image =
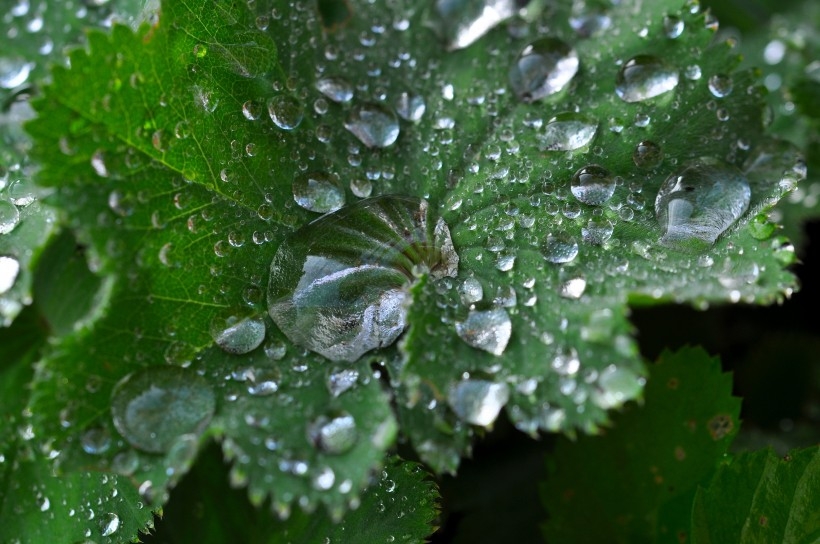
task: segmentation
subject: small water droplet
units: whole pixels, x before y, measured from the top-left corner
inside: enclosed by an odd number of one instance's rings
[[[482,0],[478,1],[450,0],[436,0],[434,6],[434,18],[431,24],[440,37],[445,43],[446,49],[451,50],[465,48],[472,44],[494,27],[518,13],[519,9],[517,0]]]
[[[723,98],[727,96],[732,92],[733,86],[733,82],[730,76],[722,74],[717,74],[710,77],[708,81],[708,87],[712,95],[718,98]]]
[[[346,103],[351,101],[354,95],[354,88],[348,81],[339,77],[327,77],[319,79],[316,83],[316,89],[331,100],[337,103]]]
[[[114,513],[107,513],[101,518],[100,523],[101,532],[102,536],[109,536],[115,533],[119,529],[120,525],[120,518]]]
[[[641,391],[645,383],[645,379],[639,376],[632,371],[626,368],[619,368],[614,365],[610,365],[600,373],[597,382],[599,389],[597,389],[593,395],[593,400],[597,405],[603,409],[610,409],[621,405],[625,402],[636,397]]]
[[[354,369],[343,368],[329,372],[327,379],[327,385],[328,389],[333,396],[336,397],[355,386],[358,381],[359,376],[359,372]]]
[[[579,299],[583,294],[586,288],[587,282],[583,277],[576,277],[568,280],[561,284],[559,288],[559,292],[560,296],[570,299]]]
[[[7,89],[13,89],[23,84],[27,81],[31,71],[36,65],[21,58],[5,57],[0,57],[0,87]]]
[[[668,38],[673,39],[678,38],[683,32],[685,28],[685,24],[683,20],[676,16],[672,15],[666,15],[663,20],[664,33]]]
[[[677,86],[679,78],[677,69],[671,65],[657,57],[649,55],[638,55],[623,64],[616,77],[616,94],[623,100],[627,102],[636,102],[649,99],[671,91]]]
[[[215,408],[215,397],[208,383],[195,372],[184,368],[167,366],[153,366],[128,375],[117,384],[112,392],[111,411],[114,424],[121,435],[135,448],[152,453],[165,453],[180,435],[201,432],[212,418]]]
[[[307,433],[310,440],[318,449],[328,454],[337,455],[347,452],[354,446],[358,438],[358,430],[355,420],[351,414],[341,414],[333,417],[321,416],[309,424]]]
[[[478,425],[487,427],[493,424],[502,409],[509,399],[509,387],[504,383],[496,383],[484,380],[468,379],[457,383],[449,389],[448,401],[452,409],[460,419],[474,425]]]
[[[10,290],[14,284],[20,270],[20,265],[18,260],[10,256],[0,256],[0,296]]]
[[[572,237],[564,232],[547,236],[542,246],[542,254],[547,261],[558,264],[567,263],[573,261],[577,256],[579,249],[577,241]]]
[[[108,430],[102,427],[91,427],[82,434],[80,441],[82,449],[87,453],[93,455],[99,455],[105,453],[109,448],[111,444],[111,436]]]
[[[579,61],[576,51],[563,41],[553,38],[540,38],[524,48],[518,56],[510,70],[509,75],[510,84],[518,98],[525,102],[533,102],[558,92],[566,87],[578,71]]]
[[[365,145],[371,148],[376,147],[383,148],[392,145],[398,138],[400,130],[396,114],[385,106],[378,104],[369,103],[354,106],[351,111],[344,125],[346,129],[352,133]]]
[[[678,248],[699,250],[709,246],[745,212],[750,202],[750,188],[745,176],[733,165],[711,158],[702,158],[689,162],[666,179],[659,190],[655,203],[656,215],[662,230],[661,243]]]
[[[324,491],[328,490],[332,488],[335,482],[335,474],[333,470],[329,467],[325,467],[314,477],[313,482],[314,487],[319,490]]]
[[[18,208],[11,202],[4,200],[0,200],[0,235],[9,233],[16,227],[20,219],[20,214]]]
[[[36,198],[35,186],[27,179],[23,178],[12,181],[8,186],[7,193],[9,198],[12,203],[20,207],[24,207],[33,203]]]
[[[468,306],[475,303],[480,302],[483,298],[483,288],[481,283],[477,279],[470,277],[463,281],[458,290],[462,303]]]
[[[266,331],[265,323],[261,317],[245,317],[231,313],[226,316],[216,316],[211,323],[210,328],[211,336],[219,347],[228,353],[235,354],[243,354],[252,351],[258,347],[264,339]]]
[[[608,170],[598,165],[593,164],[584,167],[578,170],[573,176],[571,182],[571,192],[580,202],[591,205],[601,205],[610,199],[615,191],[616,185]]]
[[[661,164],[663,160],[663,152],[661,147],[653,142],[646,140],[636,145],[632,158],[635,165],[643,169],[650,169],[655,168]]]
[[[326,213],[335,211],[341,208],[345,202],[345,192],[338,177],[324,172],[316,171],[298,175],[294,180],[292,187],[294,199],[298,205],[307,210],[320,213]]]
[[[280,95],[270,98],[267,104],[269,116],[274,124],[279,128],[283,130],[290,131],[298,127],[302,120],[304,113],[302,105],[299,101],[292,97],[285,95]]]
[[[503,354],[511,336],[512,327],[510,317],[506,310],[500,308],[484,311],[470,311],[466,320],[462,322],[456,322],[455,326],[458,336],[469,345],[475,348],[481,349],[497,356]]]
[[[355,361],[365,352],[392,344],[405,329],[410,287],[419,273],[428,270],[434,278],[457,275],[458,262],[446,224],[440,219],[433,223],[428,216],[427,201],[410,197],[384,196],[359,201],[326,215],[299,229],[281,244],[272,262],[268,295],[268,310],[275,323],[291,341],[335,361]]]
[[[597,134],[598,122],[591,117],[573,112],[563,112],[554,117],[545,125],[543,134],[538,134],[539,149],[543,151],[557,150],[564,151],[571,151],[588,145]]]
[[[243,115],[247,120],[252,121],[256,120],[260,118],[262,114],[262,107],[258,101],[254,100],[249,100],[244,102],[242,106],[242,111]]]
[[[406,92],[402,92],[397,97],[395,103],[396,111],[400,117],[408,121],[415,122],[419,121],[425,113],[426,105],[424,98],[420,95]]]

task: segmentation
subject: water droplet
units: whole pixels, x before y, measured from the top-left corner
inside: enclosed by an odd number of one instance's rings
[[[313,478],[313,484],[316,489],[324,491],[331,489],[335,482],[335,474],[333,470],[329,467],[325,467]]]
[[[20,265],[18,260],[9,256],[0,256],[0,295],[1,295],[9,291],[14,284],[20,270]]]
[[[280,95],[270,98],[267,104],[269,115],[274,124],[281,129],[288,131],[293,130],[298,127],[304,116],[302,104],[296,99],[286,95]]]
[[[542,246],[542,254],[547,261],[558,264],[567,263],[575,259],[578,253],[579,249],[577,241],[565,232],[547,236]]]
[[[0,235],[9,233],[16,227],[20,219],[20,216],[18,208],[10,202],[5,200],[0,200]]]
[[[254,100],[249,100],[244,102],[242,106],[242,111],[243,115],[247,120],[252,121],[256,120],[260,118],[262,114],[262,107],[258,101]]]
[[[358,438],[358,430],[355,420],[352,415],[342,414],[333,417],[321,416],[311,423],[308,428],[308,436],[311,442],[320,450],[331,455],[338,455],[349,451],[355,444]]]
[[[655,168],[661,164],[663,160],[663,152],[660,146],[651,141],[645,140],[636,145],[632,158],[635,165],[643,169],[650,169]]]
[[[399,136],[399,126],[396,114],[391,110],[382,105],[369,103],[353,106],[344,127],[356,136],[366,147],[387,147],[393,144]]]
[[[406,92],[402,92],[398,96],[395,102],[395,107],[399,116],[408,121],[415,122],[419,121],[422,117],[426,109],[426,104],[424,98],[420,95]]]
[[[111,411],[114,424],[121,435],[135,448],[152,453],[165,453],[178,437],[184,434],[201,432],[210,421],[215,409],[215,397],[208,383],[195,372],[180,367],[154,366],[128,375],[117,384],[112,392]]]
[[[591,205],[601,205],[610,199],[614,193],[616,187],[615,182],[610,176],[610,172],[601,166],[592,164],[584,167],[578,170],[573,176],[571,182],[571,192],[580,202]]]
[[[610,239],[614,231],[613,223],[608,219],[600,217],[594,217],[589,220],[586,225],[582,227],[582,238],[584,242],[596,245],[603,245]]]
[[[0,87],[7,89],[13,89],[21,85],[26,82],[35,63],[28,62],[24,59],[18,58],[0,57]]]
[[[509,387],[504,383],[496,383],[484,380],[468,379],[457,383],[449,389],[448,401],[452,409],[460,419],[469,423],[486,427],[492,425],[509,398]]]
[[[138,453],[133,448],[119,453],[112,458],[111,469],[115,473],[127,476],[134,474],[139,467],[140,462]]]
[[[573,112],[565,112],[557,115],[550,120],[544,128],[543,134],[538,134],[539,149],[543,151],[555,150],[568,151],[578,149],[587,145],[591,142],[597,133],[598,123],[593,118]]]
[[[433,224],[428,215],[428,205],[425,200],[407,197],[383,196],[359,201],[319,218],[298,230],[281,244],[272,262],[268,296],[268,310],[275,323],[291,341],[335,361],[355,361],[365,352],[392,344],[405,329],[410,287],[419,273],[429,270],[434,277],[457,276],[458,262],[446,224],[440,219]]]
[[[614,365],[610,365],[600,373],[597,383],[600,389],[595,390],[593,396],[593,400],[597,405],[603,409],[610,409],[621,405],[625,402],[636,397],[641,391],[645,383],[645,379],[639,376],[632,371],[626,368],[619,368]]]
[[[663,20],[664,33],[668,38],[673,39],[678,38],[683,32],[685,28],[685,24],[683,20],[676,16],[672,15],[666,15]]]
[[[509,72],[509,79],[511,87],[520,100],[527,102],[533,102],[558,92],[565,88],[578,71],[579,61],[576,51],[563,41],[553,38],[540,38],[524,48],[515,61]]]
[[[702,158],[689,162],[666,179],[659,190],[655,203],[656,215],[662,230],[661,243],[681,249],[703,249],[715,243],[716,239],[738,219],[747,210],[750,199],[750,187],[744,175],[734,166],[712,158]]]
[[[99,455],[104,453],[109,449],[111,442],[111,436],[108,430],[102,427],[93,427],[86,430],[82,435],[80,440],[82,449],[87,453],[93,455]]]
[[[277,369],[257,369],[252,374],[251,379],[247,389],[249,394],[256,396],[267,396],[277,392],[279,388],[279,382],[281,377]]]
[[[354,93],[354,88],[347,80],[337,77],[325,77],[317,81],[316,88],[324,95],[331,100],[337,103],[346,103],[352,100]]]
[[[444,42],[447,49],[452,50],[468,47],[489,31],[500,23],[518,13],[519,9],[517,0],[484,0],[476,1],[454,0],[436,0],[434,8],[435,17],[431,24]]]
[[[649,55],[638,55],[626,62],[619,71],[616,78],[616,94],[626,102],[638,102],[661,95],[672,90],[677,86],[679,78],[677,69],[659,58]]]
[[[579,299],[583,294],[586,288],[587,282],[583,277],[576,277],[568,280],[561,284],[559,288],[559,292],[560,296],[570,299]]]
[[[120,525],[120,520],[118,516],[114,513],[107,513],[101,518],[100,523],[101,532],[102,536],[109,536],[115,533],[119,529]]]
[[[718,98],[723,98],[727,96],[732,92],[733,86],[733,82],[730,76],[720,74],[716,74],[709,78],[708,83],[708,87],[712,95]]]
[[[483,288],[481,283],[477,279],[470,277],[463,281],[458,290],[462,303],[468,306],[475,303],[480,302],[483,298]]]
[[[30,205],[36,198],[35,186],[27,179],[17,179],[9,184],[7,191],[8,196],[12,203],[18,206],[23,207]]]
[[[456,331],[459,337],[470,346],[486,351],[494,355],[499,356],[504,352],[511,336],[511,320],[506,310],[500,308],[484,311],[470,311],[466,320],[455,324]]]
[[[324,213],[332,212],[341,208],[345,202],[345,192],[338,177],[319,171],[300,174],[294,179],[292,187],[295,202],[303,208],[313,212]]]
[[[359,372],[354,369],[343,368],[332,371],[327,375],[327,385],[328,389],[333,396],[336,397],[355,386],[359,377]]]
[[[235,354],[244,354],[254,350],[261,344],[264,339],[266,331],[265,323],[261,317],[244,317],[231,313],[226,316],[218,316],[213,319],[210,326],[211,336],[219,347],[228,353]]]
[[[593,5],[587,2],[572,2],[572,12],[569,18],[569,25],[576,31],[580,37],[586,38],[598,35],[610,28],[612,21],[611,17],[607,14],[603,5]]]

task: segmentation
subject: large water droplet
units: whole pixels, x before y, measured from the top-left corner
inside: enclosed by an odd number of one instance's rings
[[[4,294],[11,289],[15,282],[20,269],[20,265],[18,260],[9,256],[0,256],[0,294]]]
[[[542,246],[542,254],[547,261],[558,264],[570,262],[577,256],[579,249],[577,241],[569,235],[564,233],[548,235]]]
[[[210,421],[215,409],[215,397],[208,383],[195,372],[183,368],[167,366],[154,366],[128,375],[115,386],[112,394],[111,409],[114,425],[123,437],[135,448],[152,453],[164,453],[180,435],[191,433],[199,433]]]
[[[509,398],[509,387],[504,383],[496,383],[484,380],[468,379],[459,382],[449,389],[448,401],[453,410],[460,419],[474,425],[490,426],[496,419]]]
[[[359,201],[318,219],[298,230],[282,243],[272,261],[268,297],[268,310],[275,323],[290,340],[335,361],[355,361],[365,352],[392,344],[405,329],[410,287],[418,275],[428,269],[433,277],[457,276],[458,262],[446,224],[440,219],[433,224],[429,217],[427,202],[422,199],[394,196],[383,196]]]
[[[294,199],[299,206],[310,211],[321,213],[333,212],[341,208],[345,202],[345,192],[339,179],[334,176],[324,172],[308,172],[297,176],[294,180],[292,187]]]
[[[120,518],[114,513],[106,513],[100,520],[101,535],[105,537],[114,534],[119,529],[120,525]]]
[[[245,317],[231,313],[226,316],[218,315],[212,322],[210,328],[211,336],[219,347],[228,353],[237,354],[243,354],[252,351],[258,347],[264,339],[266,330],[264,320],[260,317]]]
[[[347,452],[355,445],[358,437],[358,430],[355,420],[352,415],[342,414],[334,417],[321,416],[311,423],[308,428],[308,437],[317,448],[328,454],[337,455]]]
[[[286,95],[280,95],[271,98],[267,103],[269,115],[274,124],[281,129],[289,131],[295,129],[301,123],[304,113],[303,108],[300,102],[294,98]]]
[[[352,100],[354,93],[353,86],[346,80],[339,77],[325,77],[317,81],[316,88],[324,95],[331,100],[338,103],[346,103]]]
[[[682,249],[700,250],[709,246],[745,212],[749,205],[751,193],[746,177],[736,167],[716,159],[700,158],[688,163],[665,180],[656,197],[655,210],[662,232],[661,243]]]
[[[0,200],[0,235],[9,233],[16,227],[20,219],[20,216],[18,208],[10,202],[5,200]]]
[[[593,118],[573,112],[563,112],[554,117],[545,125],[543,134],[538,134],[539,148],[543,151],[555,150],[568,151],[578,149],[589,144],[597,133],[598,123]]]
[[[345,124],[345,128],[355,135],[366,147],[387,147],[393,144],[399,136],[399,126],[396,114],[391,110],[380,104],[369,103],[354,106]]]
[[[509,78],[513,90],[520,100],[527,102],[532,102],[558,92],[567,86],[578,70],[579,60],[576,51],[563,41],[553,38],[541,38],[526,46],[521,52],[510,69]]]
[[[457,335],[470,346],[486,351],[497,356],[501,355],[505,350],[511,335],[511,321],[507,311],[501,308],[484,311],[470,311],[466,320],[455,324]]]
[[[654,56],[648,55],[638,55],[626,62],[619,71],[616,78],[616,94],[626,102],[639,102],[660,95],[672,90],[677,86],[679,79],[678,70],[666,62]]]
[[[431,24],[444,42],[448,50],[453,50],[467,47],[500,23],[516,14],[519,9],[518,2],[514,0],[436,0],[434,8],[435,18]]]
[[[571,192],[580,202],[591,205],[601,205],[610,199],[614,193],[616,187],[615,182],[610,176],[609,171],[598,165],[588,165],[578,170],[573,176],[571,182]]]
[[[13,89],[21,85],[26,82],[35,63],[28,62],[24,59],[20,58],[0,57],[0,87],[7,89]]]

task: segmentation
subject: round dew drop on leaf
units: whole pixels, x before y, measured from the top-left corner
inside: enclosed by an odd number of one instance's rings
[[[524,48],[514,62],[509,72],[509,79],[511,87],[518,98],[525,102],[533,102],[558,92],[566,87],[578,71],[579,61],[576,51],[563,41],[553,38],[540,38]]]
[[[689,162],[666,179],[660,188],[655,201],[655,212],[662,231],[661,243],[679,249],[702,250],[712,245],[748,208],[751,195],[750,186],[744,174],[734,166],[714,158],[701,158]]]
[[[267,104],[269,115],[274,125],[283,130],[290,131],[298,127],[303,118],[304,112],[302,105],[298,100],[286,95],[280,95],[271,98]]]
[[[210,329],[211,336],[219,347],[230,354],[243,354],[254,350],[261,344],[265,337],[266,330],[264,320],[260,317],[242,317],[231,314],[226,317],[222,316],[215,317],[211,324]]]
[[[16,258],[9,256],[0,256],[0,296],[11,289],[15,282],[20,270],[20,266],[19,262]]]
[[[0,235],[6,234],[12,231],[17,225],[20,219],[20,214],[18,208],[11,202],[4,200],[0,200]]]
[[[180,435],[201,432],[210,421],[214,413],[216,403],[214,394],[207,382],[194,371],[177,367],[163,366],[153,366],[128,375],[115,386],[112,393],[111,412],[114,425],[127,442],[137,449],[152,453],[165,453]]]
[[[577,241],[565,232],[547,236],[542,246],[542,254],[547,261],[558,264],[568,263],[574,260],[578,253],[579,249]]]
[[[650,55],[638,55],[624,63],[618,72],[616,78],[616,94],[623,100],[627,102],[637,102],[649,99],[671,91],[677,86],[679,79],[678,69],[657,57]]]
[[[381,104],[368,103],[361,105],[357,105],[352,108],[344,126],[349,131],[353,134],[366,146],[370,148],[376,147],[381,148],[390,146],[397,140],[400,130],[396,114],[391,110]]]
[[[320,451],[334,455],[340,455],[350,450],[355,444],[358,438],[358,430],[354,417],[348,414],[342,414],[334,417],[320,416],[309,425],[307,433],[310,440]]]
[[[336,103],[346,103],[351,101],[354,95],[354,88],[348,81],[338,77],[326,77],[318,80],[315,87],[326,97]]]
[[[489,426],[496,420],[501,410],[506,404],[509,398],[509,387],[504,383],[496,383],[484,380],[469,379],[458,382],[449,389],[448,402],[453,410],[460,419],[474,425]]]
[[[537,135],[540,151],[572,151],[588,145],[597,134],[598,122],[589,116],[573,112],[564,112],[553,117],[546,125],[542,134]]]
[[[293,182],[292,188],[294,200],[298,205],[307,210],[320,213],[326,213],[338,210],[345,204],[345,191],[340,181],[336,176],[323,172],[309,172],[297,175]]]
[[[608,170],[598,165],[593,165],[584,166],[574,174],[571,181],[571,192],[581,203],[592,205],[602,205],[612,197],[616,189],[616,185]]]
[[[512,327],[509,315],[505,309],[499,308],[490,310],[484,311],[470,311],[466,320],[455,324],[456,331],[459,337],[470,346],[486,351],[499,357],[504,352],[511,336]]]

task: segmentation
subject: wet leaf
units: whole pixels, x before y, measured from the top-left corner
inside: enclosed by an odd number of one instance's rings
[[[544,527],[545,538],[565,542],[588,542],[592,540],[612,542],[680,542],[686,539],[690,523],[691,506],[698,484],[707,482],[738,430],[740,399],[731,396],[731,375],[721,372],[719,361],[698,348],[686,348],[674,353],[666,352],[650,369],[643,405],[629,404],[622,413],[613,416],[612,427],[596,437],[579,437],[575,442],[560,438],[555,452],[548,460],[549,473],[541,495],[549,517]]]

